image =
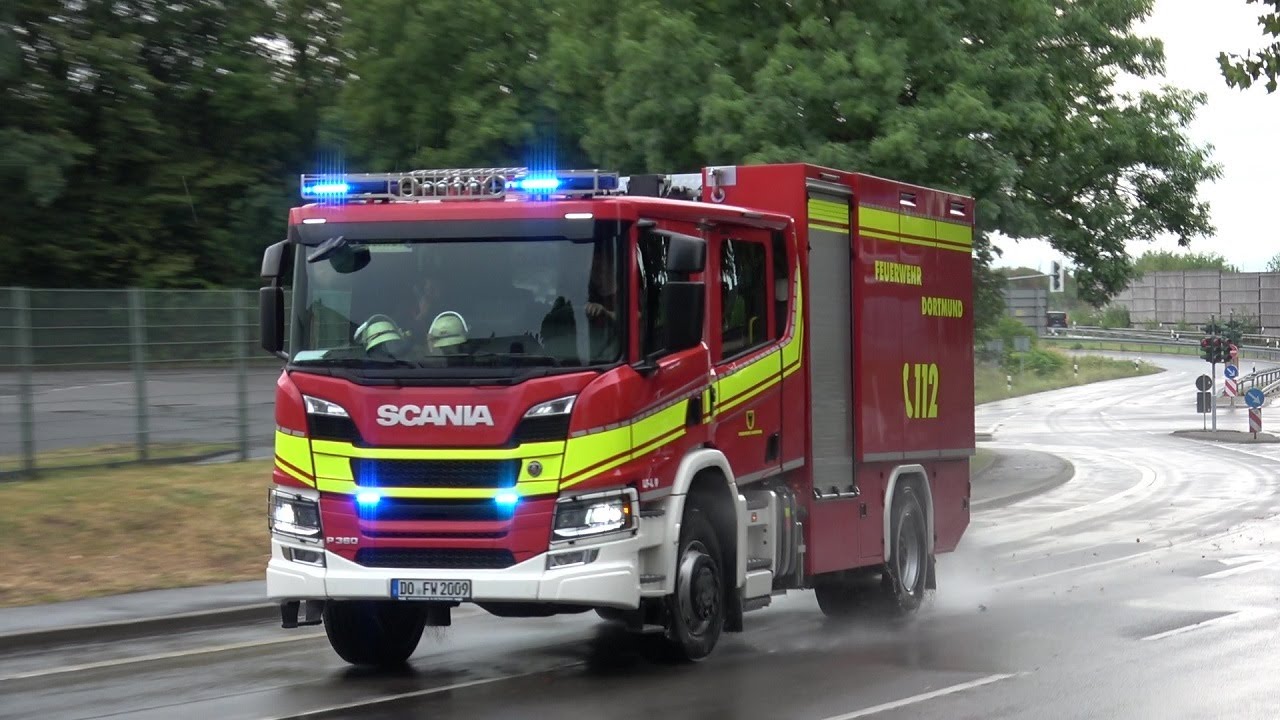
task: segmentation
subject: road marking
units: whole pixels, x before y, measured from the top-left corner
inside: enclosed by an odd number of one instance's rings
[[[1242,574],[1269,567],[1276,562],[1277,558],[1273,555],[1257,554],[1224,559],[1218,559],[1220,563],[1232,566],[1226,569],[1200,576],[1199,579],[1218,579],[1235,575]]]
[[[4,676],[0,676],[0,682],[30,679],[143,663],[182,658],[200,655],[285,644],[323,638],[325,633],[321,632],[275,639],[251,641],[146,655],[112,659],[77,665],[65,666]]]
[[[1017,676],[1023,673],[1007,673],[1005,674],[995,674],[967,682],[893,701],[845,714],[824,718],[824,720],[852,720],[911,705],[948,695],[972,689]]]
[[[300,720],[305,718],[331,715],[337,712],[367,708],[376,705],[417,698],[464,689],[544,674],[585,665],[585,663],[578,662],[535,671],[462,682],[449,685],[355,701],[287,715],[273,716],[268,720]]]
[[[1225,624],[1257,620],[1273,615],[1275,611],[1263,608],[1252,608],[1231,613],[1158,633],[1141,638],[1142,641],[1149,641],[1160,640],[1203,628]]]

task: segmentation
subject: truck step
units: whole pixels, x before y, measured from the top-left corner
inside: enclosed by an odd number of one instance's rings
[[[662,582],[666,579],[666,574],[645,574],[640,576],[640,584],[652,584]]]
[[[746,570],[749,571],[768,569],[772,567],[773,561],[768,558],[748,558],[746,566]]]

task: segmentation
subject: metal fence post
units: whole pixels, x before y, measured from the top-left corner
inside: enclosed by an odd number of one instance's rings
[[[243,462],[249,458],[250,431],[247,354],[248,335],[247,331],[248,315],[248,306],[246,293],[237,290],[232,292],[233,302],[233,335],[235,347],[234,353],[236,373],[237,414],[239,458]]]
[[[149,424],[146,379],[146,333],[143,290],[137,288],[127,289],[131,354],[131,362],[134,376],[136,415],[136,441],[139,460],[145,461],[149,459]]]
[[[34,362],[32,344],[32,318],[29,289],[16,287],[11,290],[15,317],[15,339],[17,363],[19,372],[18,392],[20,436],[23,476],[34,477],[37,470],[36,457],[35,427],[32,368]]]

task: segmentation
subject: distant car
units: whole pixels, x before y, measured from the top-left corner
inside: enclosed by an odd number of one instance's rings
[[[1066,311],[1049,311],[1046,315],[1046,327],[1055,328],[1065,328],[1069,327],[1069,320]]]

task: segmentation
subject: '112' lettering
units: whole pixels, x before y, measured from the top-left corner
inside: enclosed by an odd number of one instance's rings
[[[934,363],[904,363],[902,370],[902,381],[906,414],[909,419],[924,418],[937,418],[937,402],[939,375],[938,366]]]

